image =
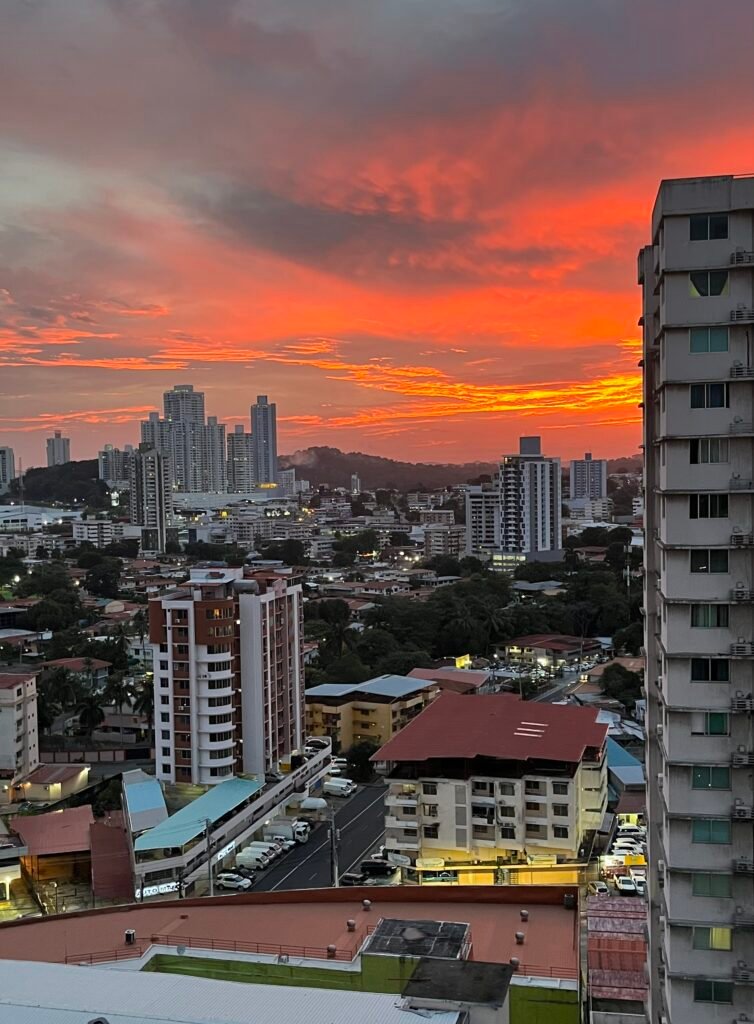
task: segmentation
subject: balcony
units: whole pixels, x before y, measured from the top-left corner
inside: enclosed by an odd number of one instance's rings
[[[387,849],[416,851],[420,851],[420,843],[418,835],[410,837],[393,833],[386,832],[384,839],[385,845]]]
[[[730,480],[729,487],[731,491],[751,491],[753,484],[751,478],[745,478],[735,475]]]
[[[732,864],[734,873],[743,874],[754,874],[754,858],[748,857],[740,857],[734,859]]]
[[[746,250],[738,250],[731,253],[730,260],[731,265],[743,265],[754,264],[754,252]]]
[[[730,544],[734,547],[750,547],[754,546],[754,533],[733,533],[730,537]]]
[[[736,585],[730,592],[730,598],[732,602],[739,603],[750,603],[754,601],[754,591],[743,586]]]
[[[746,750],[732,753],[731,758],[731,763],[732,767],[747,767],[754,766],[754,751],[744,751]]]
[[[417,807],[419,798],[417,793],[409,794],[411,793],[389,791],[386,795],[385,800],[386,807]]]
[[[754,820],[754,808],[753,806],[740,803],[735,803],[731,809],[731,816],[733,820],[742,821],[750,821]]]
[[[406,817],[394,815],[386,815],[385,820],[385,828],[396,828],[400,829],[409,828],[415,829],[417,826],[417,817],[414,815]]]

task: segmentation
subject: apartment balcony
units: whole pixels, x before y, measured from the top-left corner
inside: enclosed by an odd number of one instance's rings
[[[731,477],[729,484],[730,491],[746,492],[754,490],[754,484],[751,478],[747,478],[736,475]]]
[[[737,250],[731,253],[730,258],[731,265],[747,265],[754,264],[754,252],[747,250]]]
[[[402,829],[407,828],[416,828],[418,823],[416,815],[406,816],[406,817],[395,815],[385,815],[385,827]]]
[[[730,377],[735,379],[750,378],[754,377],[754,366],[748,365],[739,362],[732,365],[730,369]]]
[[[746,804],[742,801],[736,801],[731,808],[731,818],[736,821],[754,821],[754,807],[750,804]]]
[[[401,851],[419,851],[421,847],[418,835],[406,837],[402,832],[399,833],[386,831],[384,841],[386,848]]]
[[[412,794],[389,791],[386,795],[385,800],[386,807],[417,807],[420,796],[416,793]]]
[[[754,533],[745,533],[742,532],[738,533],[733,533],[730,537],[730,543],[732,547],[754,547]]]
[[[754,874],[754,858],[750,857],[737,857],[732,860],[733,873],[750,875]]]
[[[749,767],[754,766],[754,751],[748,750],[743,750],[739,749],[731,754],[731,766],[735,768]]]
[[[749,713],[754,711],[754,700],[751,696],[743,697],[736,696],[730,700],[730,710],[734,713]]]

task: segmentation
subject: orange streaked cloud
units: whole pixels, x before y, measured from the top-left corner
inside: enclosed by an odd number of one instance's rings
[[[347,19],[327,0],[132,0],[127,4],[9,0],[0,7],[0,93],[13,100],[0,106],[0,442],[9,437],[28,463],[42,460],[43,434],[58,425],[71,432],[74,455],[91,456],[101,443],[137,441],[139,421],[174,383],[190,382],[207,393],[207,409],[229,423],[246,421],[253,396],[265,392],[278,401],[281,450],[319,442],[405,458],[455,460],[492,457],[516,447],[518,433],[543,432],[545,450],[568,458],[590,447],[599,456],[631,453],[640,440],[636,251],[646,239],[653,197],[661,177],[743,171],[754,164],[754,138],[741,129],[739,110],[751,90],[749,41],[754,31],[752,4],[730,4],[724,19],[704,0],[686,0],[682,22],[670,6],[642,0],[624,6],[596,0],[392,0],[351,5]]]

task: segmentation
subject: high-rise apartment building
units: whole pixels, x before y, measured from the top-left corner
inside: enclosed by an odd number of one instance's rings
[[[754,177],[722,177],[664,181],[652,217],[652,243],[639,254],[639,281],[643,287],[645,462],[645,618],[650,895],[650,1023],[678,1024],[745,1019],[754,1004],[754,786],[754,739],[752,733],[754,642],[754,386]]]
[[[362,487],[359,475],[356,473],[352,473],[350,481],[350,488],[351,494],[356,495],[360,494],[362,490]]]
[[[228,490],[232,493],[247,493],[252,490],[254,483],[254,454],[251,434],[244,431],[244,425],[239,423],[227,437],[227,472]]]
[[[129,494],[131,523],[142,528],[141,547],[143,551],[164,552],[168,527],[171,523],[173,514],[171,476],[168,458],[156,449],[142,445],[132,455],[129,467]]]
[[[46,442],[47,460],[48,467],[60,466],[70,462],[70,439],[62,436],[61,431],[55,431],[53,437],[47,438]]]
[[[424,556],[429,559],[441,556],[449,556],[457,558],[464,554],[466,541],[466,527],[462,524],[453,524],[431,523],[424,526]]]
[[[98,478],[106,483],[109,487],[117,489],[124,489],[128,486],[130,463],[133,453],[133,445],[126,445],[122,451],[110,444],[106,444],[102,450],[98,452]]]
[[[7,493],[10,489],[10,485],[16,476],[14,451],[11,447],[3,446],[0,449],[0,494]]]
[[[254,453],[255,475],[255,482],[259,484],[276,483],[278,471],[277,455],[276,416],[276,403],[269,403],[266,395],[260,395],[250,409],[252,436]]]
[[[297,493],[296,480],[296,471],[294,467],[278,471],[278,485],[282,495],[288,497],[293,496]]]
[[[492,483],[467,486],[465,492],[466,555],[482,558],[491,558],[493,553],[500,550],[500,500],[498,488]]]
[[[290,576],[271,573],[245,573],[243,568],[213,569],[196,567],[186,584],[150,602],[150,635],[154,656],[156,775],[164,781],[212,784],[237,773],[265,773],[302,747],[304,726],[303,606],[302,586]]]
[[[0,804],[16,802],[23,798],[22,792],[14,792],[14,786],[39,765],[36,678],[36,672],[0,672]]]
[[[141,443],[160,451],[169,460],[172,488],[185,492],[224,492],[227,488],[225,426],[218,423],[216,417],[209,417],[205,423],[204,393],[195,392],[192,385],[178,385],[163,395],[164,419],[156,413],[150,413],[148,420],[141,422]]]
[[[607,497],[607,459],[593,459],[591,452],[586,452],[583,459],[573,459],[570,464],[570,499],[588,499],[597,500]]]

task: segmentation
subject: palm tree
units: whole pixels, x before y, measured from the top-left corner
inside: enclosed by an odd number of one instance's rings
[[[152,685],[147,683],[142,685],[136,693],[133,703],[133,708],[136,713],[144,716],[147,720],[150,736],[153,732],[154,712],[154,690]]]
[[[105,719],[105,714],[102,704],[102,700],[100,695],[94,693],[90,693],[82,697],[76,709],[79,719],[79,724],[85,731],[87,736],[91,739],[94,731]]]
[[[124,705],[131,705],[133,697],[133,687],[132,680],[124,678],[123,674],[116,672],[111,675],[106,684],[103,696],[105,701],[114,705],[122,717]],[[123,730],[122,721],[119,726],[119,732],[122,738]]]

